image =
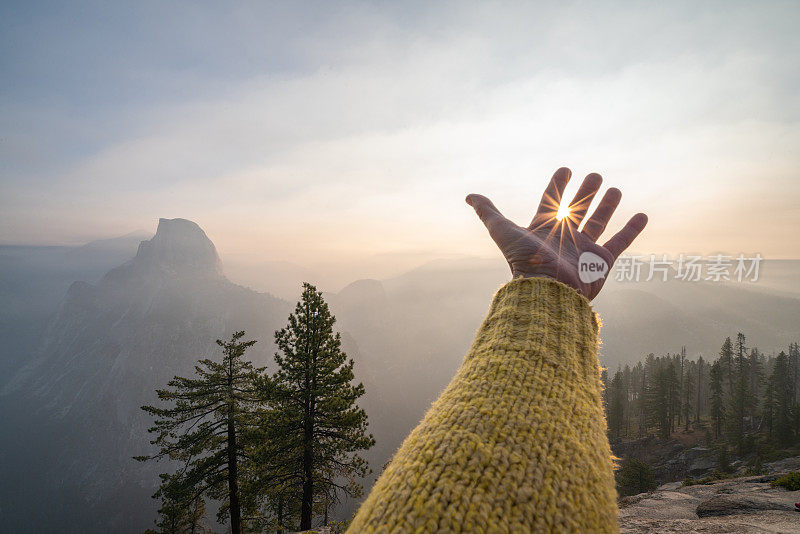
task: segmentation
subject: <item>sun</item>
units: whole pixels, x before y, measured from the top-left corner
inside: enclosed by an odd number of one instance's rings
[[[556,219],[559,221],[563,220],[564,218],[569,216],[570,212],[570,209],[568,205],[561,205],[558,210],[556,215]]]

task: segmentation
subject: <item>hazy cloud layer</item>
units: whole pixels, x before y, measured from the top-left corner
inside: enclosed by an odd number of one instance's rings
[[[620,219],[642,209],[652,218],[639,250],[658,252],[758,252],[773,257],[799,257],[800,245],[794,234],[800,223],[798,64],[800,6],[790,2],[645,5],[641,3],[453,3],[447,4],[241,4],[229,10],[212,4],[81,5],[68,8],[5,4],[0,10],[0,67],[9,75],[0,87],[0,242],[74,243],[142,228],[153,229],[157,217],[187,217],[203,226],[224,254],[254,259],[291,260],[318,267],[328,262],[357,266],[359,276],[377,255],[414,261],[439,254],[492,254],[490,243],[462,198],[469,192],[483,192],[520,223],[529,218],[550,172],[565,163],[578,175],[596,170],[625,192]]]

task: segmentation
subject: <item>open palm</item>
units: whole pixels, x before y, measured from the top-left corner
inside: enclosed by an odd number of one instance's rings
[[[615,260],[627,248],[647,224],[647,216],[642,213],[635,214],[623,228],[602,246],[596,242],[605,229],[621,199],[620,189],[610,188],[604,195],[597,208],[579,232],[578,228],[602,182],[602,177],[595,173],[587,175],[569,206],[569,213],[560,220],[557,216],[563,193],[571,177],[571,171],[563,166],[554,173],[544,193],[536,214],[528,227],[521,227],[505,218],[489,199],[481,195],[471,194],[465,199],[475,210],[508,262],[514,277],[550,277],[572,287],[591,300],[599,293]],[[605,276],[589,282],[585,273],[582,277],[578,261],[593,255],[605,262]]]

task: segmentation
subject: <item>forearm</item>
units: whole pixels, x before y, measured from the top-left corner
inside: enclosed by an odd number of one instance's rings
[[[573,290],[549,279],[518,279],[500,288],[463,364],[454,379],[402,445],[354,519],[350,532],[429,532],[442,531],[461,532],[543,530],[604,532],[616,530],[616,494],[602,408],[597,352],[597,324],[588,302]]]

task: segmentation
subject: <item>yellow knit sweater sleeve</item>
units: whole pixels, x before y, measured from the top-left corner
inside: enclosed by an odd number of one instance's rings
[[[611,457],[601,402],[601,385],[597,355],[598,325],[588,301],[571,288],[548,278],[515,279],[499,290],[459,371],[419,424],[405,440],[358,511],[348,532],[356,533],[607,532],[617,531],[617,508]]]

